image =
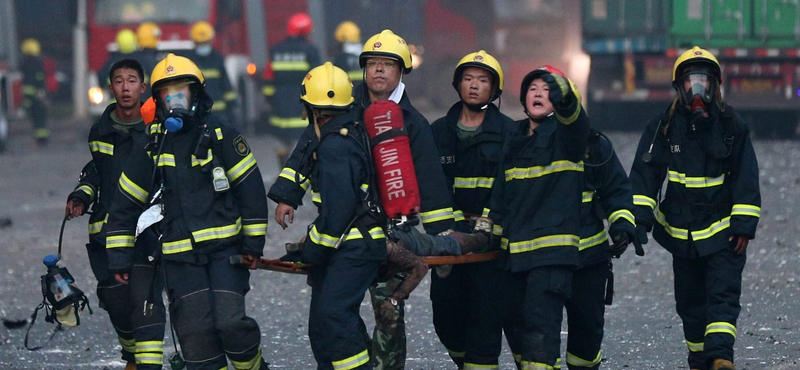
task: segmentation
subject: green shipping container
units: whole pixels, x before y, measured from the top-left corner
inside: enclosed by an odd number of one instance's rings
[[[690,47],[694,45],[701,45],[707,47],[740,47],[752,40],[752,0],[672,0],[672,15],[673,21],[670,31],[670,39],[672,46],[683,47]]]
[[[800,46],[800,4],[796,1],[774,0],[754,0],[753,13],[753,35],[756,42],[761,42],[764,46],[775,47],[796,47]]]
[[[669,16],[668,8],[669,0],[583,0],[583,29],[584,39],[618,38],[623,37],[663,36],[666,31],[666,26],[669,22],[664,18]]]

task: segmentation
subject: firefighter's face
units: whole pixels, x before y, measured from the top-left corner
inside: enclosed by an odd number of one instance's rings
[[[463,72],[459,88],[460,96],[463,102],[476,105],[488,103],[492,93],[493,87],[492,74],[483,68],[471,67],[466,67]]]
[[[368,58],[365,65],[366,73],[366,83],[369,90],[375,95],[381,95],[390,94],[399,84],[401,76],[401,69],[400,64],[397,60],[379,57]]]
[[[546,117],[554,111],[554,107],[549,98],[549,87],[547,83],[540,78],[536,78],[531,83],[528,88],[526,96],[526,109],[530,117],[538,119]]]
[[[117,102],[117,104],[120,108],[129,109],[139,106],[141,95],[145,92],[146,86],[139,76],[136,70],[128,68],[120,68],[115,71],[110,85],[110,92]]]

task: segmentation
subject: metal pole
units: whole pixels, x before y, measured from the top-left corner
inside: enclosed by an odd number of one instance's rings
[[[77,19],[73,33],[73,90],[72,88],[74,118],[79,119],[85,119],[88,115],[87,76],[88,63],[87,58],[88,48],[87,25],[87,4],[86,0],[77,0]]]

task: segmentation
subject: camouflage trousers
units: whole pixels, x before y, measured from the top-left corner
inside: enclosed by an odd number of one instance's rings
[[[390,325],[384,325],[379,322],[376,323],[372,338],[371,357],[371,361],[374,370],[401,370],[405,368],[406,350],[406,339],[404,317],[404,302],[400,301],[396,307],[395,317],[398,319]],[[399,273],[388,278],[380,278],[370,286],[369,290],[374,314],[378,317],[378,309],[403,280],[405,273]]]

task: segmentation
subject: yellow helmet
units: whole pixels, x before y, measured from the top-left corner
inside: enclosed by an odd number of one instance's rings
[[[128,29],[122,29],[117,33],[115,41],[121,54],[131,54],[136,50],[137,46],[136,35],[132,30]]]
[[[453,85],[457,92],[459,89],[459,84],[464,70],[468,67],[475,67],[485,69],[492,73],[493,77],[493,85],[496,88],[489,101],[493,101],[499,97],[502,93],[504,82],[504,77],[502,69],[498,61],[484,50],[479,51],[468,54],[459,61],[456,67],[453,78]]]
[[[39,43],[36,39],[28,38],[23,41],[21,45],[21,50],[24,55],[33,56],[35,57],[41,55],[41,48]]]
[[[395,59],[401,62],[405,74],[411,73],[412,68],[411,53],[405,40],[387,28],[381,32],[369,38],[364,45],[359,58],[359,62],[362,69],[366,67],[366,60],[373,57],[381,57]]]
[[[326,62],[322,65],[314,68],[308,72],[302,82],[301,93],[300,100],[310,107],[317,109],[340,110],[347,110],[354,101],[352,94],[353,85],[345,71],[329,62]]]
[[[201,71],[192,60],[182,56],[178,56],[170,52],[167,56],[156,65],[152,72],[150,80],[153,92],[158,91],[163,84],[167,82],[179,79],[193,79],[202,86],[204,83],[204,77]]]
[[[342,43],[347,42],[353,43],[357,43],[361,41],[360,29],[354,22],[350,21],[344,21],[338,25],[335,31],[335,38],[338,42]]]
[[[143,22],[137,29],[136,33],[139,47],[144,48],[156,48],[159,40],[161,36],[161,31],[159,27],[154,23],[150,22]]]
[[[199,21],[194,24],[190,32],[192,41],[197,44],[202,43],[210,42],[215,36],[215,32],[213,26],[209,23],[205,21]]]
[[[694,46],[693,48],[682,53],[676,60],[673,69],[672,78],[673,84],[683,74],[685,67],[694,64],[704,64],[712,68],[712,72],[716,77],[718,83],[721,83],[721,70],[720,65],[716,57],[708,51],[697,46]]]

